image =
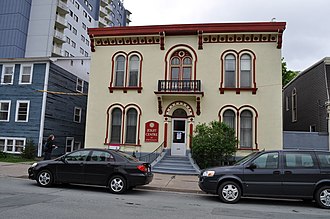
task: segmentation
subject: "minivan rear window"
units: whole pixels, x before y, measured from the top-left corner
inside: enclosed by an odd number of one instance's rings
[[[317,152],[317,157],[319,161],[320,167],[323,168],[330,168],[330,153]]]

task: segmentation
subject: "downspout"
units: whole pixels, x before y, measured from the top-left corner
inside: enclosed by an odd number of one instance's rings
[[[49,76],[49,75],[50,61],[46,63],[46,67],[45,74],[43,91],[42,101],[41,114],[40,123],[39,134],[38,147],[38,151],[37,156],[40,157],[42,156],[43,135],[44,131],[45,114],[46,108],[47,93]]]
[[[325,103],[325,104],[327,111],[327,124],[328,132],[327,130],[328,136],[328,151],[330,148],[330,133],[329,135],[330,127],[329,117],[330,113],[330,107],[329,92],[329,88],[327,79],[326,64],[326,60],[324,60],[324,73],[326,88],[327,99]]]

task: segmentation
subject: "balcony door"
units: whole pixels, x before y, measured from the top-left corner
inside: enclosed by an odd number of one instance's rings
[[[192,77],[192,59],[191,54],[184,50],[179,50],[174,53],[171,58],[171,64],[170,68],[171,70],[170,79],[172,84],[171,86],[172,90],[181,90],[186,88],[190,85],[190,81]]]

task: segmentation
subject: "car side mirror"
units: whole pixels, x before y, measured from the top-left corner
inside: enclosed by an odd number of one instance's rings
[[[60,160],[64,163],[67,163],[67,159],[66,161],[65,156],[62,156]]]
[[[252,163],[248,165],[247,168],[248,169],[253,170],[257,168],[257,165],[254,163]]]

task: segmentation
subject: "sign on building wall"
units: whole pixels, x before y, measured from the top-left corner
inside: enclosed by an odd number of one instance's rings
[[[145,124],[145,142],[158,142],[159,130],[159,124],[157,122],[153,121],[150,121]]]

